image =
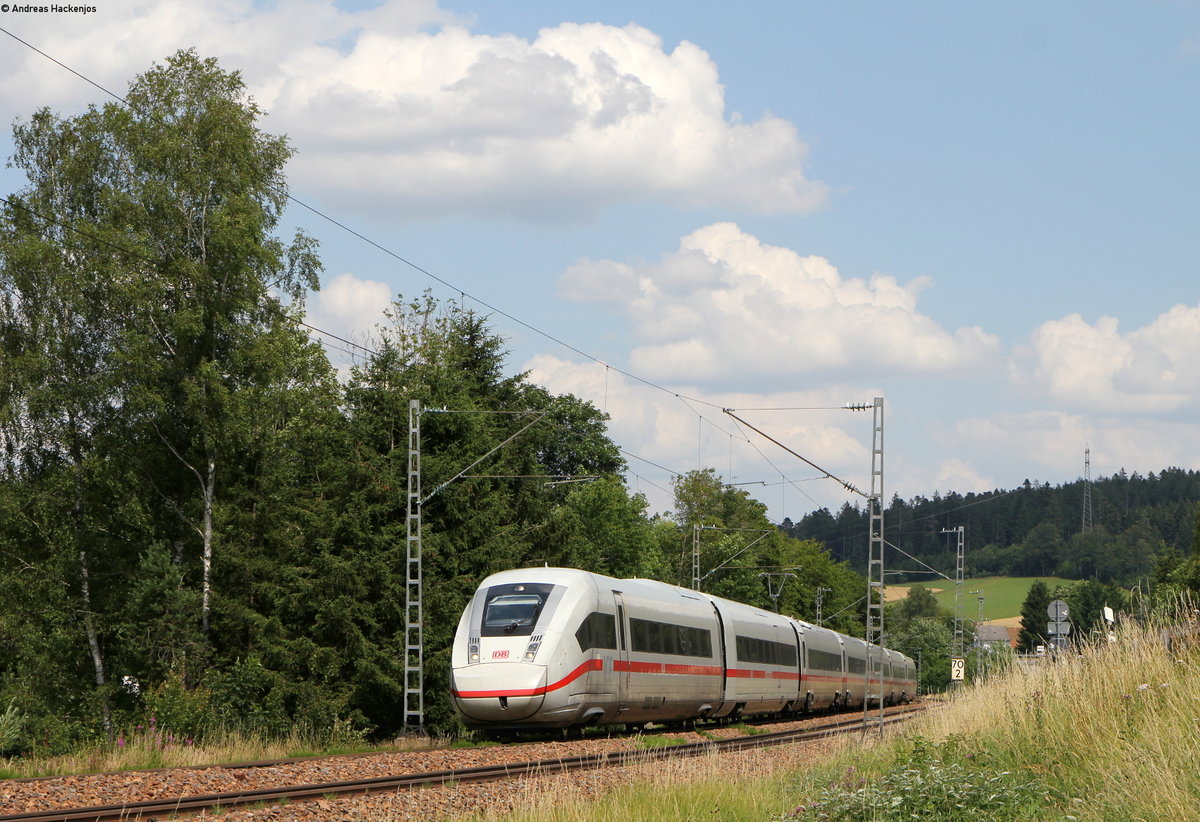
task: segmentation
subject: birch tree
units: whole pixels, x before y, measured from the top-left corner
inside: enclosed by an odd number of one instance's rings
[[[150,544],[168,544],[180,569],[198,568],[198,623],[205,638],[210,632],[221,531],[222,492],[243,479],[272,437],[262,412],[273,387],[291,388],[297,379],[323,380],[322,357],[297,329],[304,294],[318,285],[315,243],[300,233],[288,244],[273,235],[287,200],[284,166],[291,153],[285,138],[260,131],[262,112],[246,94],[240,75],[185,50],[133,80],[124,101],[95,105],[71,118],[43,109],[15,124],[13,166],[26,175],[27,185],[0,205],[0,469],[7,482],[47,488],[53,475],[68,492],[42,500],[43,519],[25,529],[39,538],[12,548],[12,562],[45,569],[45,557],[71,555],[74,614],[99,693],[110,691],[105,632],[112,631],[98,600],[120,607],[117,588]]]

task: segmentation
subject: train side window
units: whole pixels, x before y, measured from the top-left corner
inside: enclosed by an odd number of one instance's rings
[[[842,667],[841,655],[821,650],[809,648],[808,651],[808,663],[810,668],[827,671],[840,672]],[[855,659],[851,656],[850,663],[850,671],[854,673],[854,665]]]
[[[585,652],[594,648],[617,649],[616,625],[613,615],[599,612],[593,612],[584,619],[575,635],[581,650]]]
[[[630,617],[631,647],[633,651],[684,656],[695,656],[712,657],[711,631],[705,629],[639,619]]]
[[[644,651],[648,649],[648,643],[649,639],[647,622],[636,618],[630,618],[631,648],[635,651]]]
[[[797,665],[797,654],[795,646],[791,644],[769,640],[738,635],[736,639],[736,646],[739,661],[793,667]],[[810,665],[815,666],[810,660]],[[818,654],[823,652],[814,651]]]

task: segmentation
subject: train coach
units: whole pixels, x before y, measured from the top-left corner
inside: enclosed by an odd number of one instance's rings
[[[575,569],[533,568],[501,572],[485,578],[461,617],[452,652],[451,692],[457,713],[468,727],[488,729],[559,728],[597,724],[640,724],[804,712],[825,709],[910,701],[916,693],[916,666],[905,656],[808,623],[707,594],[651,580],[620,580]]]

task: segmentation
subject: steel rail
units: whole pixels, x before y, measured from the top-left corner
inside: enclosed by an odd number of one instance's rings
[[[158,814],[178,814],[210,809],[224,809],[255,804],[382,792],[454,783],[491,781],[528,775],[541,775],[627,765],[676,757],[698,756],[708,753],[732,752],[761,747],[807,741],[861,730],[864,726],[860,719],[839,719],[815,728],[765,733],[727,739],[537,761],[454,769],[326,783],[244,790],[238,792],[142,801],[114,805],[34,811],[0,816],[0,822],[124,822],[128,820],[147,819]],[[890,724],[909,719],[923,707],[916,707],[887,715],[885,722]]]

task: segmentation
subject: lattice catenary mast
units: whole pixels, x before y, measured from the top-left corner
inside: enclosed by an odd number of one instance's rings
[[[883,397],[875,397],[873,407],[872,466],[870,494],[868,498],[869,516],[869,548],[866,632],[867,647],[867,696],[864,700],[864,721],[866,721],[872,685],[878,681],[877,695],[879,708],[878,722],[881,733],[884,721],[883,696],[883,643],[884,568],[883,551],[884,547],[883,518],[884,469],[883,465],[884,401]]]
[[[409,410],[408,477],[406,524],[405,658],[404,724],[407,730],[420,731],[424,725],[423,610],[422,596],[423,584],[421,511],[420,421],[421,411],[419,400],[410,400]]]
[[[1092,503],[1091,492],[1092,488],[1090,462],[1090,447],[1085,448],[1084,473],[1082,518],[1081,529],[1082,533],[1086,533],[1090,531],[1092,527]]]

